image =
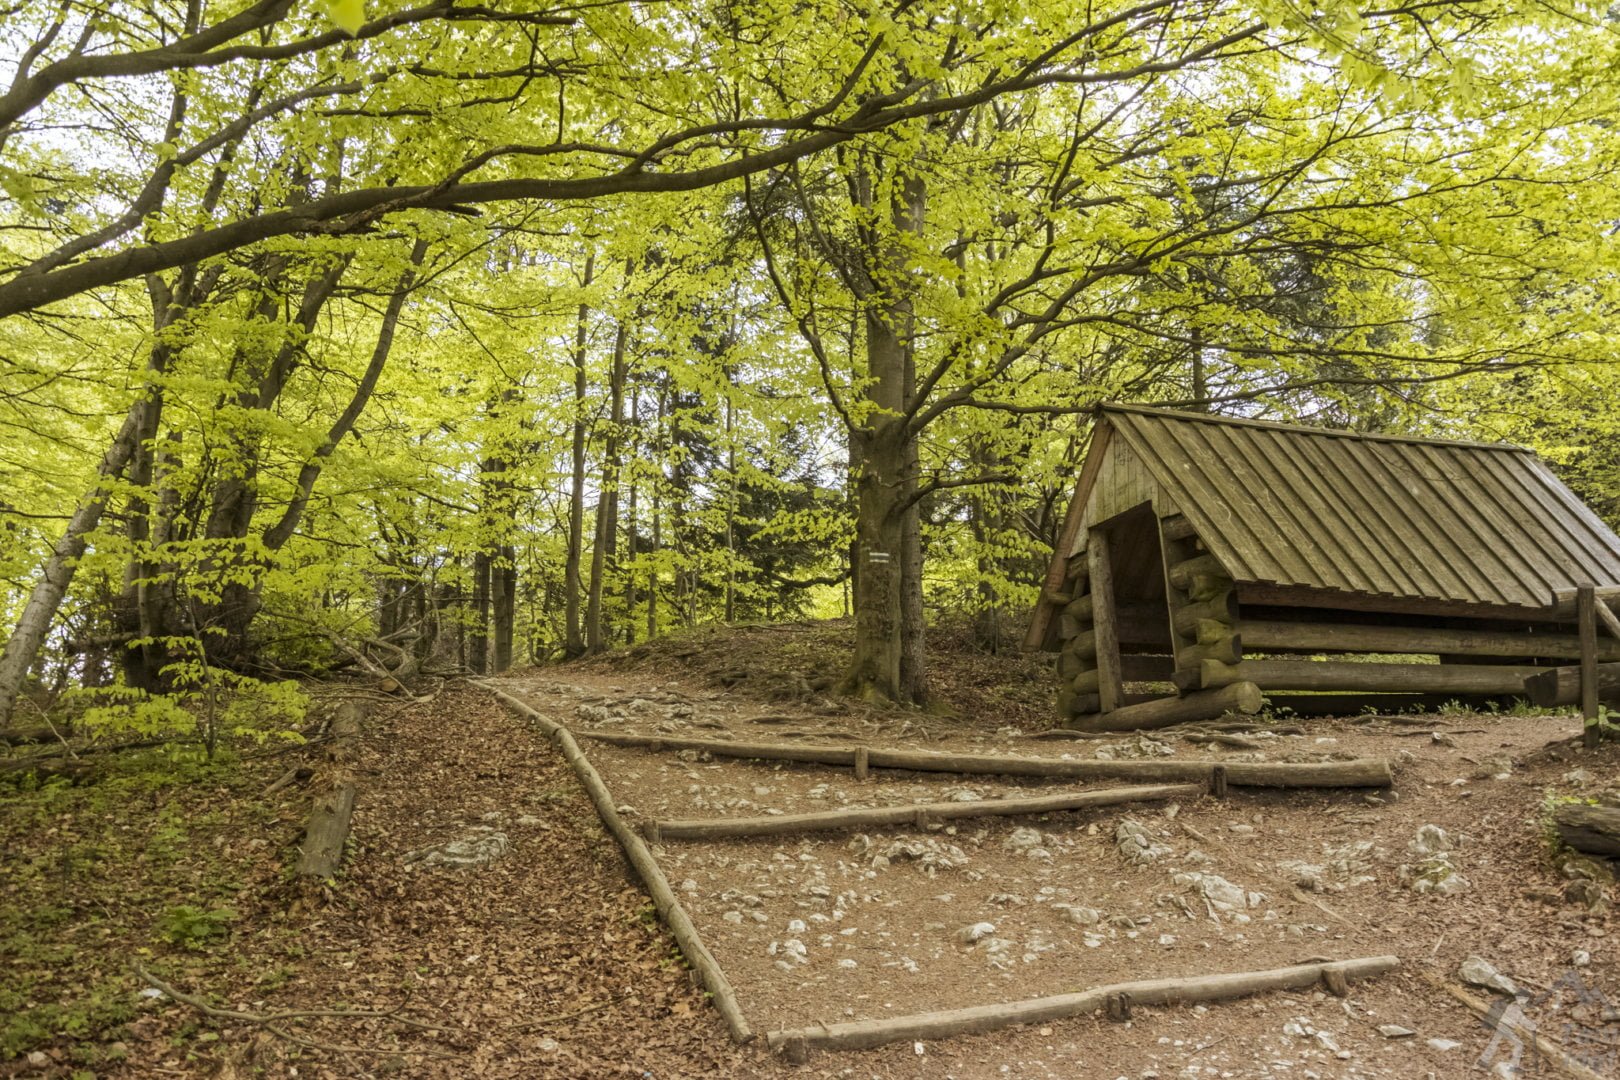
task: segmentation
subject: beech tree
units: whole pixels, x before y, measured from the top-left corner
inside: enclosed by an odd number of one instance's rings
[[[108,8],[67,0],[8,18],[0,107],[0,403],[2,609],[14,629],[0,658],[0,721],[56,625],[55,674],[99,683],[116,658],[126,689],[162,694],[198,662],[240,672],[356,661],[342,649],[367,636],[426,661],[436,648],[477,669],[598,650],[702,622],[832,612],[849,580],[856,641],[843,689],[866,699],[924,701],[928,607],[964,608],[990,643],[1030,600],[1086,435],[1085,408],[1106,397],[1447,432],[1534,402],[1537,416],[1501,429],[1558,440],[1613,330],[1614,40],[1602,13],[1575,6],[1518,11],[1469,0],[1378,8],[1154,0],[1083,7],[1054,3],[474,4],[438,0],[410,8],[266,0],[232,8],[191,0]]]

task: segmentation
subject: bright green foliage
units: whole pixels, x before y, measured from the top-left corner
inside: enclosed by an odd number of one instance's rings
[[[89,686],[91,725],[215,738],[290,731],[303,713],[286,671],[325,672],[353,661],[335,642],[391,637],[430,663],[472,663],[510,574],[514,658],[542,662],[567,648],[571,575],[588,583],[598,549],[600,621],[608,645],[703,622],[841,613],[850,571],[862,431],[903,413],[914,444],[927,603],[1017,636],[1083,454],[1089,405],[1111,397],[1381,429],[1517,439],[1542,450],[1604,514],[1620,514],[1614,408],[1617,42],[1612,15],[1592,5],[1442,4],[1373,14],[1346,3],[864,3],[500,6],[511,18],[407,19],[404,5],[322,0],[264,28],[264,41],[300,53],[86,78],[0,119],[0,301],[19,313],[0,319],[0,615],[12,626],[69,514],[95,490],[109,495],[49,640],[38,688]],[[105,13],[91,35],[95,54],[120,55],[186,35],[183,3]],[[8,56],[45,40],[35,72],[66,55],[89,9],[30,5],[0,32]],[[897,411],[871,364],[872,331],[887,328],[901,340],[918,397]],[[130,464],[99,485],[95,469],[127,414],[144,401],[154,418]],[[569,547],[576,431],[583,454],[579,551]],[[213,26],[240,7],[201,5],[199,26]],[[111,122],[81,130],[88,94]],[[116,265],[80,288],[59,275]],[[815,149],[749,164],[807,138]]]

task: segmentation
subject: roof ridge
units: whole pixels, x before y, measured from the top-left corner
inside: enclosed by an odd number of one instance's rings
[[[1392,442],[1501,451],[1536,455],[1529,448],[1506,442],[1489,442],[1383,433],[1364,433],[1344,429],[1315,426],[1158,408],[1131,403],[1104,401],[1095,406],[1098,412],[1123,412],[1182,422],[1219,424],[1251,427],[1291,433],[1379,442]]]

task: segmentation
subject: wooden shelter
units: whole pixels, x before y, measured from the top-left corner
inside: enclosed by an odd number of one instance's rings
[[[1577,622],[1576,589],[1592,584],[1600,598],[1620,593],[1620,538],[1574,496],[1532,452],[1513,446],[1376,435],[1107,404],[1098,408],[1093,436],[1025,644],[1058,653],[1059,705],[1075,726],[1108,729],[1149,727],[1260,707],[1261,696],[1306,715],[1425,708],[1452,700],[1474,705],[1521,695],[1532,676],[1550,686],[1561,677],[1544,673],[1583,655],[1583,636],[1590,641],[1589,667],[1620,659],[1620,635],[1597,640],[1589,613],[1584,634]]]

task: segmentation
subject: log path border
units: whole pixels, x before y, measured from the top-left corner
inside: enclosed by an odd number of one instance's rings
[[[1400,967],[1397,956],[1381,956],[1309,963],[1263,971],[1155,979],[1100,987],[1074,993],[903,1016],[768,1032],[765,1043],[797,1064],[814,1048],[853,1051],[907,1039],[938,1039],[1107,1010],[1111,1017],[1128,1019],[1130,1006],[1224,1000],[1276,989],[1299,989],[1320,983],[1342,997],[1348,979],[1376,976]],[[1286,766],[1284,774],[1242,771],[1242,764],[1204,766],[1188,762],[1166,773],[1094,767],[1161,763],[1085,762],[1004,756],[954,755],[856,747],[808,747],[774,744],[743,744],[709,740],[589,733],[583,736],[612,744],[661,749],[705,749],[722,755],[852,766],[864,774],[866,766],[1049,777],[1130,778],[1195,781],[1173,789],[1124,789],[1133,798],[1163,798],[1173,794],[1224,794],[1226,782],[1273,786],[1388,786],[1393,782],[1388,762],[1376,759]],[[709,993],[736,1043],[745,1044],[757,1038],[742,1012],[735,990],[672,889],[648,843],[623,820],[611,793],[569,729],[486,680],[468,680],[541,728],[572,767],[607,829],[622,848],[701,984]],[[1117,791],[1064,795],[990,803],[992,813],[1036,812],[1122,802]],[[718,830],[754,819],[664,822],[663,829],[695,829],[693,836],[722,835]],[[913,807],[879,808],[877,814],[900,816],[889,825],[924,819],[943,804],[919,804]],[[969,816],[979,804],[952,805],[958,816]],[[847,817],[846,813],[796,815],[808,819]],[[660,822],[648,825],[657,838]],[[786,818],[758,819],[778,824]]]

